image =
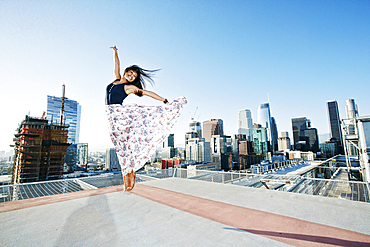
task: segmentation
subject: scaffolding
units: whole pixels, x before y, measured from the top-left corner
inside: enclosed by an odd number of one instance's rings
[[[15,184],[50,180],[63,178],[64,159],[69,143],[67,143],[68,133],[68,125],[61,125],[49,124],[47,119],[31,117],[27,115],[20,125],[15,135],[14,142],[15,156],[13,170],[12,183]]]
[[[357,117],[349,119],[343,119],[341,123],[342,132],[344,143],[344,148],[349,179],[353,179],[352,170],[353,169],[352,164],[353,160],[358,160],[360,164],[359,168],[360,172],[361,180],[365,182],[370,183],[369,159],[370,149],[370,116],[366,116],[362,117]]]

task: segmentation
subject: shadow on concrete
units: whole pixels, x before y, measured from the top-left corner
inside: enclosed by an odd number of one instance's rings
[[[315,236],[302,234],[286,233],[282,232],[266,231],[250,229],[227,228],[223,229],[229,230],[240,231],[244,231],[262,236],[276,240],[285,243],[292,244],[292,241],[287,240],[291,239],[304,242],[304,241],[317,243],[318,245],[325,244],[337,246],[370,246],[370,242],[365,242],[348,240],[336,238],[320,236]]]
[[[62,232],[58,240],[56,241],[55,246],[97,246],[101,245],[108,246],[117,246],[117,231],[113,217],[108,204],[106,195],[89,196],[86,206],[82,207],[71,214],[66,221],[63,227]]]

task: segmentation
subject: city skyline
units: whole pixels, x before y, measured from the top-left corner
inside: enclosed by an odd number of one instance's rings
[[[183,94],[189,102],[174,128],[175,146],[184,146],[184,135],[192,118],[201,122],[211,119],[223,119],[224,135],[232,135],[238,133],[238,111],[244,109],[250,109],[253,118],[257,117],[257,107],[265,102],[270,102],[271,117],[275,117],[278,133],[287,131],[292,139],[291,118],[306,117],[312,121],[320,134],[330,133],[326,102],[335,99],[338,103],[340,119],[346,118],[345,101],[354,98],[361,116],[370,114],[370,105],[368,101],[370,61],[369,51],[370,43],[370,4],[366,2],[326,1],[321,3],[260,1],[235,1],[232,5],[214,1],[177,3],[137,1],[128,3],[119,1],[91,3],[68,1],[62,3],[41,1],[24,2],[2,1],[0,11],[1,44],[0,59],[2,89],[0,94],[1,114],[6,121],[2,121],[0,136],[0,150],[8,151],[18,125],[29,111],[31,116],[40,117],[47,108],[45,97],[49,95],[61,96],[62,84],[66,84],[66,97],[77,101],[82,106],[80,142],[89,144],[89,150],[104,150],[111,147],[105,114],[104,97],[105,88],[113,79],[113,60],[110,46],[117,45],[121,61],[121,69],[133,63],[148,69],[162,69],[155,76],[156,85],[147,89],[172,100]],[[162,104],[149,98],[129,96],[127,102],[148,105]]]

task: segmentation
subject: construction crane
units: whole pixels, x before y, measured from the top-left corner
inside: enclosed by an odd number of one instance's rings
[[[64,108],[65,94],[65,84],[63,84],[62,89],[62,100],[61,113],[60,120],[60,124],[63,125]]]
[[[196,113],[197,113],[198,107],[196,107],[196,109],[192,118],[190,119],[193,120],[194,120]]]

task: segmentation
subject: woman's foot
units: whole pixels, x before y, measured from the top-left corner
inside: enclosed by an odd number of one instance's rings
[[[131,191],[134,187],[135,183],[136,173],[133,171],[132,171],[126,175],[125,178],[124,183],[125,181],[125,191]]]

